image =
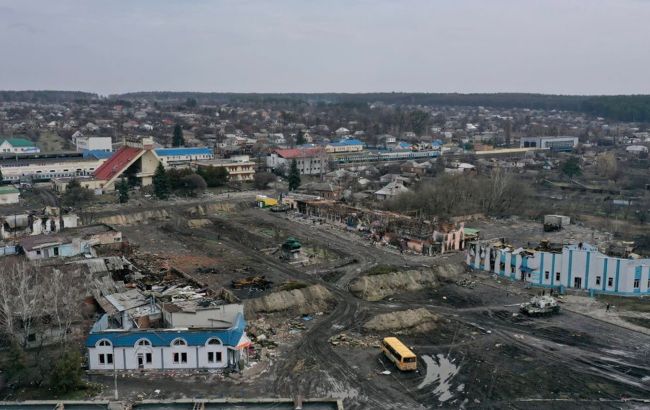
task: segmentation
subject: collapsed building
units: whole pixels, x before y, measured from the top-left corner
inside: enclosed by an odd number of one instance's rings
[[[102,245],[109,245],[113,246],[122,243],[122,233],[105,224],[97,224],[67,229],[55,234],[44,234],[26,237],[18,241],[18,245],[16,248],[16,253],[24,253],[27,259],[32,260],[62,257],[71,257],[79,255],[85,255],[91,257],[97,256],[95,247]]]
[[[149,291],[134,289],[102,297],[98,301],[106,312],[94,325],[86,341],[90,369],[101,371],[140,369],[164,370],[177,369],[214,369],[239,368],[247,359],[247,349],[251,343],[246,334],[242,304],[233,304],[211,296],[208,291],[197,290],[189,286],[173,286],[155,286]]]
[[[54,263],[42,262],[27,269],[25,274],[13,278],[3,290],[3,297],[12,302],[3,308],[3,314],[7,321],[5,330],[14,336],[19,345],[31,348],[60,343],[64,338],[81,339],[85,337],[93,322],[92,318],[95,314],[97,307],[95,300],[100,298],[102,294],[108,294],[127,290],[123,281],[114,281],[113,277],[123,277],[134,272],[134,268],[124,257],[112,256],[108,257],[74,260]],[[2,262],[8,266],[21,263],[19,258],[8,257]],[[33,302],[27,304],[19,303],[19,299],[26,297]],[[31,286],[22,286],[25,282]]]
[[[554,244],[544,241],[538,247],[516,248],[507,244],[502,238],[493,240],[475,241],[468,244],[466,262],[469,267],[496,274],[509,279],[525,281],[536,286],[559,289],[561,292],[564,288],[583,289],[595,293],[605,293],[623,295],[637,295],[650,294],[650,259],[630,258],[605,254],[595,246],[586,243],[572,244]]]
[[[12,240],[26,236],[53,233],[58,232],[66,228],[74,228],[78,226],[79,218],[75,213],[69,212],[56,207],[45,207],[44,209],[0,216],[0,240]]]
[[[396,246],[403,250],[408,250],[419,254],[430,255],[465,249],[465,242],[478,239],[479,231],[474,229],[466,228],[463,223],[445,223],[413,217],[393,212],[355,207],[339,202],[306,195],[288,195],[282,199],[284,204],[307,216],[320,219],[327,223],[363,233],[372,241]]]

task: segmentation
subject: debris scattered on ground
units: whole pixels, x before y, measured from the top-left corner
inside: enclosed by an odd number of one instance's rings
[[[464,278],[457,281],[456,280],[456,285],[472,289],[476,287],[477,283],[475,280],[472,280],[468,278]]]
[[[232,280],[231,284],[233,288],[238,289],[255,287],[253,288],[266,289],[270,288],[273,282],[268,280],[262,275],[258,275],[256,276],[249,276],[242,279]]]
[[[331,345],[336,346],[342,347],[346,347],[371,348],[380,348],[379,338],[372,336],[363,336],[356,334],[351,334],[341,333],[330,337],[329,341]]]

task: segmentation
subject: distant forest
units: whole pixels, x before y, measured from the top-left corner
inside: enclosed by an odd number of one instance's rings
[[[17,102],[40,103],[61,103],[79,101],[95,100],[99,98],[98,94],[78,91],[58,91],[54,90],[24,91],[4,91],[0,90],[0,102]]]
[[[267,93],[211,93],[189,92],[161,92],[137,92],[109,96],[107,100],[150,100],[165,103],[179,103],[189,100],[193,100],[200,104],[211,104],[232,103],[256,105],[262,104],[290,106],[297,106],[308,103],[336,104],[354,106],[370,103],[401,104],[431,106],[481,106],[499,108],[522,108],[573,111],[620,121],[650,122],[650,95],[588,96],[554,95],[515,93],[471,94],[445,93],[360,93],[356,94],[344,93],[289,93],[285,94]],[[47,103],[75,102],[101,99],[97,94],[72,91],[0,91],[0,101],[17,101]]]

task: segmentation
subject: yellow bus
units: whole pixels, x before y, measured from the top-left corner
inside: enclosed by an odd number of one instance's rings
[[[404,371],[413,371],[417,369],[417,358],[415,354],[403,344],[400,340],[395,337],[387,337],[382,340],[381,348],[386,357],[394,363],[399,370]]]

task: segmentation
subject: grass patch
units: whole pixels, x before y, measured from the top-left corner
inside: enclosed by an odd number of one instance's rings
[[[598,295],[597,298],[600,301],[604,303],[608,303],[613,306],[622,311],[650,312],[650,298],[646,298],[624,297],[609,295]]]
[[[46,152],[61,151],[71,147],[71,144],[65,139],[57,134],[53,132],[47,131],[41,132],[41,134],[36,143],[36,144],[42,151]]]
[[[399,270],[397,267],[390,265],[377,265],[366,271],[366,276],[370,276],[381,275],[387,274],[395,272]]]
[[[286,282],[280,286],[280,290],[285,291],[289,291],[298,289],[302,289],[308,287],[308,284],[303,282],[297,281],[290,281]]]

